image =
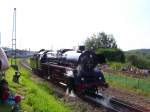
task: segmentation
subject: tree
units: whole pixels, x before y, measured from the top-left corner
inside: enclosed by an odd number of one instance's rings
[[[95,34],[93,34],[89,39],[88,37],[85,41],[85,45],[86,49],[92,50],[91,49],[95,51],[100,60],[102,59],[101,57],[103,56],[108,61],[125,62],[125,59],[124,52],[117,48],[117,45],[115,40],[113,36],[114,35],[108,35],[103,32]]]
[[[99,48],[117,48],[117,45],[115,40],[113,36],[114,35],[108,35],[103,32],[99,33],[96,34],[98,35],[94,34],[89,38],[88,37],[85,41],[85,45],[86,49],[91,49],[95,50]]]

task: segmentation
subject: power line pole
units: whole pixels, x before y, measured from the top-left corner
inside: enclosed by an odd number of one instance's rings
[[[12,35],[12,52],[11,65],[15,67],[16,65],[17,67],[16,60],[16,8],[14,8],[13,17],[13,22]]]

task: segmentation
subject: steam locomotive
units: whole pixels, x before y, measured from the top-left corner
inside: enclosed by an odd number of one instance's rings
[[[53,51],[45,50],[43,49],[33,55],[33,56],[30,60],[31,67],[33,71],[37,74],[42,77],[50,80],[54,82],[55,83],[60,84],[66,86],[69,90],[69,91],[73,90],[76,92],[74,93],[85,94],[96,93],[98,90],[98,88],[106,88],[109,86],[108,85],[105,80],[104,76],[100,70],[99,69],[98,64],[99,60],[97,56],[93,51],[85,50],[84,51],[84,47],[81,46],[79,50],[67,49],[61,49],[57,51]],[[101,63],[103,59],[102,58]]]

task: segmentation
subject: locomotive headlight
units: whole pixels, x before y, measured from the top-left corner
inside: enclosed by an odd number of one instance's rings
[[[99,77],[99,81],[100,80],[103,78]]]
[[[84,79],[85,78],[81,77],[81,81],[84,81]]]

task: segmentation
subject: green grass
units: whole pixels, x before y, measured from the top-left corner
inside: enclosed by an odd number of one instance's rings
[[[26,70],[25,68],[21,67],[20,68],[21,76],[19,85],[13,82],[12,83],[12,78],[15,71],[11,67],[6,73],[6,78],[9,84],[9,86],[14,93],[17,93],[24,97],[24,98],[21,102],[21,107],[24,111],[29,112],[69,112],[71,111],[70,108],[57,98],[53,95],[53,91],[49,86],[47,82],[44,82],[33,80],[31,73],[31,72]]]
[[[108,81],[110,85],[115,86],[113,87],[125,88],[132,91],[140,93],[147,96],[150,96],[150,77],[148,78],[141,79],[137,78],[134,78],[129,76],[125,76],[121,74],[115,74],[105,73],[105,77],[107,81]]]

